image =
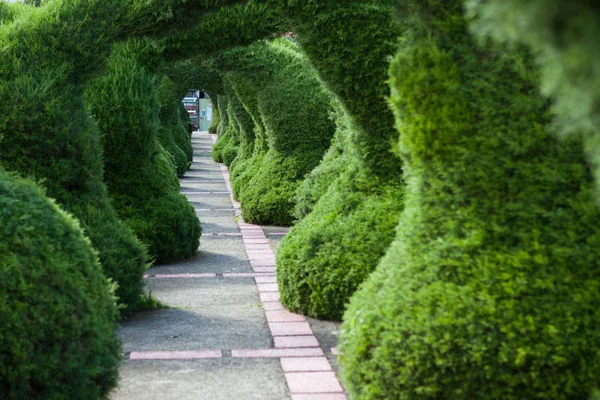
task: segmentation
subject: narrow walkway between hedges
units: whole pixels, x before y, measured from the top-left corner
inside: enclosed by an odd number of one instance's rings
[[[203,226],[200,254],[196,257],[179,263],[151,267],[146,274],[147,290],[170,308],[142,312],[122,324],[121,335],[126,358],[122,364],[120,385],[112,394],[111,399],[177,400],[198,399],[217,400],[243,399],[342,400],[346,397],[336,376],[336,323],[306,319],[302,316],[288,312],[281,306],[275,275],[275,257],[273,251],[288,229],[278,227],[258,226],[245,223],[240,217],[239,203],[233,201],[227,168],[214,163],[210,154],[215,137],[205,132],[197,132],[193,134],[194,162],[191,169],[181,181],[181,190],[194,206]]]

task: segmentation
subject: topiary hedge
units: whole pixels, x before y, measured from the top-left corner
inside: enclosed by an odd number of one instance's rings
[[[118,35],[118,28],[109,23],[123,11],[119,1],[104,1],[101,6],[97,1],[56,1],[49,2],[43,7],[19,6],[19,15],[10,23],[0,25],[0,134],[1,140],[0,161],[8,170],[17,171],[41,181],[50,196],[79,219],[86,233],[99,253],[100,261],[106,274],[118,284],[117,294],[124,307],[120,310],[124,317],[135,311],[142,290],[142,276],[147,264],[147,256],[143,247],[119,220],[109,199],[103,179],[102,153],[96,128],[85,110],[83,98],[84,85],[92,74],[101,66],[103,58],[110,47],[110,37]]]
[[[463,1],[415,1],[403,2],[400,14],[405,27],[400,49],[391,67],[392,104],[395,112],[407,183],[405,208],[395,241],[375,272],[351,300],[342,325],[341,360],[344,381],[353,399],[585,399],[597,384],[600,370],[600,333],[596,327],[600,314],[600,214],[593,200],[591,175],[579,140],[558,141],[546,128],[551,120],[547,101],[538,94],[538,74],[528,54],[494,47],[479,48],[468,33],[463,13]]]
[[[159,118],[158,139],[163,148],[171,155],[176,169],[177,176],[182,177],[188,169],[193,159],[193,151],[191,143],[191,138],[181,117],[180,108],[181,100],[174,82],[164,75],[158,81],[157,85],[158,89],[158,97],[160,104]]]
[[[557,0],[493,0],[489,1],[471,0],[465,3],[470,14],[472,28],[481,36],[490,36],[497,40],[525,44],[530,47],[541,70],[541,89],[544,94],[553,97],[553,111],[557,116],[555,122],[558,133],[564,136],[584,134],[585,140],[585,148],[595,167],[596,183],[600,181],[600,75],[599,64],[600,44],[597,39],[600,35],[600,11],[593,1],[579,0],[566,2]]]
[[[107,74],[91,83],[87,96],[93,116],[101,129],[105,155],[106,180],[113,203],[122,219],[148,247],[149,254],[159,263],[191,257],[198,249],[201,228],[194,210],[185,197],[179,194],[179,183],[167,153],[157,141],[159,109],[156,81],[135,59],[136,43],[116,46],[108,63]]]
[[[318,318],[341,319],[346,304],[349,298],[375,267],[394,237],[394,229],[403,206],[403,183],[401,163],[391,152],[392,139],[395,133],[392,116],[385,101],[388,58],[394,53],[393,41],[397,32],[393,22],[391,1],[328,1],[307,3],[284,1],[282,5],[283,11],[290,19],[301,46],[325,83],[335,96],[336,141],[321,164],[309,175],[296,194],[297,204],[295,215],[302,218],[290,231],[279,246],[277,256],[277,275],[283,304],[289,309]]]
[[[32,183],[9,175],[0,167],[0,303],[0,392],[4,399],[63,399],[80,398],[93,399],[106,398],[109,391],[116,386],[121,353],[120,343],[116,338],[118,313],[112,285],[107,282],[95,252],[76,220],[62,210]]]
[[[329,109],[329,99],[315,72],[294,44],[287,40],[282,39],[272,42],[261,42],[245,48],[234,49],[226,52],[217,59],[216,66],[225,72],[237,97],[241,102],[244,110],[235,111],[234,96],[230,96],[230,102],[238,127],[238,143],[242,134],[248,144],[256,134],[258,140],[251,152],[247,144],[244,155],[250,156],[243,165],[243,174],[238,175],[234,172],[243,158],[236,158],[231,175],[234,192],[240,201],[244,220],[253,223],[270,223],[280,225],[290,225],[293,221],[292,213],[293,207],[292,199],[298,184],[309,171],[317,165],[328,147],[334,130],[328,115]]]
[[[208,132],[212,134],[217,134],[217,129],[220,124],[220,112],[218,106],[218,102],[213,100],[215,100],[218,98],[210,96],[212,100],[213,98],[212,104],[213,108],[211,126],[210,124]]]

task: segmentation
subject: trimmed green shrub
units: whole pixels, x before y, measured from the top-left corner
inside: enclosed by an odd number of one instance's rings
[[[213,134],[217,134],[217,129],[220,123],[220,112],[218,106],[218,102],[213,102],[213,109],[211,125],[209,127],[209,133]]]
[[[400,12],[405,28],[400,49],[391,67],[392,104],[395,112],[407,182],[405,208],[394,243],[374,273],[353,298],[344,317],[341,342],[343,379],[353,399],[587,399],[600,374],[600,333],[596,327],[600,316],[600,215],[593,198],[592,181],[580,140],[560,141],[545,129],[550,121],[547,100],[538,94],[538,75],[528,54],[489,47],[480,49],[468,34],[462,8],[464,1],[403,1]]]
[[[228,123],[223,133],[219,135],[212,149],[213,158],[216,162],[230,165],[232,160],[237,156],[239,141],[238,127],[233,117],[233,107],[242,107],[236,96],[228,96],[226,105],[228,118],[227,119]]]
[[[118,314],[113,289],[103,274],[97,255],[75,219],[63,211],[38,188],[33,183],[9,175],[0,168],[0,293],[0,391],[3,399],[71,399],[78,398],[93,399],[106,398],[109,391],[116,386],[121,353],[120,343],[116,338]]]
[[[552,97],[553,103],[552,108],[557,117],[555,121],[559,133],[564,136],[573,135],[577,137],[583,133],[585,140],[585,148],[595,167],[596,183],[600,182],[600,44],[600,11],[595,2],[588,0],[563,1],[555,0],[471,0],[466,3],[472,18],[472,28],[481,36],[490,36],[498,40],[525,44],[530,47],[541,70],[541,89],[544,94]]]
[[[87,95],[92,113],[100,128],[104,147],[105,177],[111,198],[120,217],[148,247],[149,254],[160,263],[192,257],[198,249],[201,228],[194,210],[185,197],[179,194],[179,184],[168,154],[158,142],[159,110],[156,81],[135,59],[136,43],[116,46],[109,61],[107,74],[91,83]]]
[[[103,179],[102,153],[97,128],[86,113],[83,98],[83,85],[97,69],[110,47],[110,37],[117,35],[118,28],[110,25],[123,9],[118,1],[103,1],[101,7],[97,1],[51,1],[43,7],[20,6],[19,16],[11,23],[0,25],[0,135],[0,162],[7,170],[16,171],[42,182],[50,197],[55,198],[60,205],[78,218],[99,255],[105,273],[118,284],[117,294],[124,307],[120,309],[122,316],[127,316],[135,310],[142,291],[142,276],[147,264],[147,256],[143,247],[128,228],[121,224],[110,202]]]
[[[392,19],[391,1],[325,1],[307,3],[287,1],[283,2],[283,10],[291,20],[301,46],[327,86],[338,99],[334,102],[337,131],[334,143],[320,165],[309,174],[296,193],[296,216],[302,218],[290,231],[279,246],[277,256],[277,275],[283,304],[291,310],[318,318],[341,319],[347,300],[374,269],[394,237],[394,229],[403,206],[403,183],[401,163],[391,152],[392,139],[395,134],[392,117],[384,98],[389,89],[386,84],[388,59],[395,52],[393,43],[397,32]]]
[[[330,109],[329,100],[317,75],[306,59],[293,43],[284,39],[271,42],[260,42],[248,47],[229,50],[216,59],[215,65],[223,71],[231,82],[232,88],[248,115],[243,122],[243,113],[235,110],[234,96],[230,96],[230,107],[234,108],[235,120],[229,122],[237,122],[238,144],[240,140],[240,131],[244,137],[258,136],[257,143],[254,147],[250,158],[244,163],[242,176],[232,173],[231,178],[234,191],[240,202],[244,219],[252,223],[270,223],[280,225],[290,225],[293,221],[293,197],[300,180],[318,164],[330,143],[335,128],[327,115]],[[241,159],[236,159],[236,164],[232,166],[232,171],[236,170]],[[264,133],[264,147],[258,144]],[[238,177],[243,180],[243,184],[238,183]]]
[[[158,80],[158,96],[160,104],[158,136],[158,140],[163,147],[172,157],[176,170],[177,176],[181,177],[188,170],[193,158],[193,151],[191,143],[191,138],[184,123],[181,118],[181,114],[180,110],[181,100],[174,82],[165,76]]]
[[[228,108],[228,100],[227,96],[219,94],[217,98],[217,104],[220,111],[220,119],[219,124],[217,127],[217,135],[220,136],[226,132],[229,122],[229,118],[227,110]]]

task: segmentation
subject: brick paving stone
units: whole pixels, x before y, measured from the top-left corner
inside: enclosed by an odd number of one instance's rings
[[[228,277],[232,278],[239,277],[253,277],[256,279],[276,279],[276,278],[272,272],[263,273],[259,272],[253,272],[251,273],[223,273],[223,277]]]
[[[211,278],[216,277],[216,273],[199,273],[195,274],[191,273],[186,273],[182,274],[155,274],[153,277],[157,279],[165,279],[186,278]]]
[[[222,354],[221,350],[191,350],[189,351],[134,351],[130,353],[129,360],[163,360],[186,359],[222,358]]]
[[[234,358],[266,358],[277,357],[275,358],[284,357],[320,357],[325,356],[321,348],[317,347],[313,348],[282,348],[260,349],[235,349],[231,351],[231,356]]]
[[[278,348],[285,348],[308,347],[312,347],[319,346],[319,343],[315,335],[302,335],[300,336],[277,336],[273,338],[275,347]]]
[[[256,244],[251,244],[245,243],[245,246],[248,251],[257,252],[270,252],[272,255],[273,251],[268,243]]]
[[[263,302],[263,308],[265,311],[268,310],[284,310],[284,308],[282,304],[278,301],[273,301],[271,302]]]
[[[280,360],[282,368],[284,372],[309,372],[328,371],[332,371],[331,365],[326,357],[302,357],[286,358],[284,357]]]
[[[280,299],[280,294],[277,292],[263,292],[259,294],[261,302],[266,302],[279,301]]]
[[[269,244],[269,240],[265,238],[266,239],[259,239],[247,238],[243,238],[244,242],[246,245],[259,244]]]
[[[273,322],[268,324],[270,329],[273,336],[282,336],[305,335],[309,335],[313,334],[312,330],[308,322]]]
[[[253,266],[253,270],[258,273],[275,273],[276,271],[276,267],[274,266],[265,266],[259,267]],[[251,263],[250,263],[251,265],[253,264]]]
[[[248,260],[259,261],[275,261],[276,259],[275,255],[271,252],[270,254],[268,253],[259,253],[255,252],[252,250],[248,250],[246,251],[248,259]]]
[[[317,394],[292,394],[291,397],[292,400],[348,400],[344,393],[319,393]]]
[[[276,283],[277,281],[276,277],[274,276],[256,276],[255,279],[256,283]]]
[[[270,266],[275,267],[275,262],[270,260],[250,260],[250,265],[254,267],[265,267]]]
[[[298,314],[292,313],[286,310],[271,310],[265,312],[266,316],[268,322],[306,322],[306,318],[303,316]]]
[[[311,393],[321,393],[344,392],[334,372],[291,372],[285,374],[286,380],[292,394]]]
[[[278,292],[278,287],[277,283],[263,283],[261,284],[257,284],[257,285],[259,292]]]

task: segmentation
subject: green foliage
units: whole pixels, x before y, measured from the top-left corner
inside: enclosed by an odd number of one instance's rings
[[[560,141],[545,129],[550,120],[547,101],[538,94],[538,74],[527,54],[488,47],[480,49],[468,34],[460,0],[450,2],[403,0],[401,14],[406,30],[391,69],[392,103],[396,118],[407,183],[405,208],[395,241],[377,269],[352,299],[342,324],[342,369],[347,390],[357,399],[585,399],[598,383],[600,335],[596,325],[600,315],[600,215],[591,192],[592,180],[583,156],[582,143],[576,140]]]
[[[277,279],[281,289],[281,301],[289,309],[313,317],[332,320],[340,320],[348,300],[372,271],[377,262],[385,253],[393,238],[394,229],[398,223],[399,215],[402,208],[401,191],[390,191],[386,193],[370,193],[361,188],[365,178],[358,169],[349,167],[332,183],[311,212],[292,228],[280,245],[277,255]]]
[[[80,398],[93,399],[106,398],[109,391],[116,386],[121,353],[120,343],[116,338],[118,312],[115,303],[114,288],[103,275],[96,253],[75,219],[63,211],[32,183],[9,175],[0,168],[0,293],[0,391],[3,399],[69,399]]]
[[[317,165],[328,147],[334,130],[328,114],[330,108],[329,99],[315,71],[295,45],[283,39],[272,42],[260,42],[246,48],[240,48],[227,51],[215,60],[215,66],[225,73],[231,84],[234,95],[230,97],[230,130],[238,134],[237,143],[244,141],[247,145],[243,155],[233,162],[231,176],[234,192],[241,204],[243,218],[250,223],[270,223],[280,225],[290,225],[293,221],[293,198],[296,188],[305,175]],[[244,110],[236,110],[235,96]],[[249,145],[256,135],[257,143],[251,150]],[[237,174],[235,169],[241,169],[243,163],[243,174]]]
[[[299,44],[330,90],[338,96],[343,105],[349,112],[355,124],[355,141],[361,150],[358,154],[361,167],[367,168],[373,179],[381,178],[385,181],[396,179],[401,173],[401,165],[390,150],[390,144],[395,136],[393,125],[393,117],[383,98],[389,93],[386,83],[389,58],[395,51],[394,40],[397,32],[392,19],[393,0],[372,0],[368,1],[338,0],[329,0],[305,2],[294,0],[282,0],[278,2],[283,12],[288,18]]]
[[[105,176],[111,198],[120,217],[148,247],[149,254],[159,262],[165,262],[193,256],[197,251],[201,229],[193,208],[179,192],[179,184],[168,154],[158,142],[157,136],[159,127],[159,106],[156,81],[135,59],[136,44],[126,44],[116,47],[109,61],[107,74],[91,83],[87,95],[93,116],[101,129],[104,148]]]
[[[63,208],[76,216],[99,254],[100,261],[106,274],[118,284],[117,294],[124,306],[120,311],[125,317],[134,311],[142,289],[142,276],[147,264],[147,256],[143,247],[120,221],[109,200],[103,178],[102,153],[97,129],[86,113],[83,100],[83,84],[101,67],[103,58],[110,47],[110,36],[117,33],[117,27],[110,25],[123,9],[119,1],[90,1],[57,1],[38,8],[21,5],[17,16],[12,23],[0,25],[0,132],[0,162],[8,170],[17,171],[41,181],[47,191]]]
[[[542,72],[541,89],[544,94],[553,97],[553,111],[557,116],[556,123],[558,132],[565,136],[585,134],[586,152],[595,166],[596,182],[600,182],[600,41],[600,11],[595,2],[588,0],[563,1],[555,0],[493,0],[489,1],[472,0],[465,2],[473,20],[472,27],[480,36],[490,36],[497,40],[513,43],[523,43],[530,47]]]
[[[180,110],[181,100],[174,82],[165,76],[162,76],[158,83],[158,93],[160,105],[159,119],[158,140],[163,147],[171,156],[176,168],[177,176],[181,177],[188,170],[193,158],[193,151],[191,143],[191,138],[182,119]]]
[[[213,102],[213,111],[211,124],[208,131],[212,134],[216,134],[217,133],[217,129],[220,124],[220,112],[218,106],[218,102]]]
[[[238,98],[234,97],[228,98],[226,105],[229,124],[226,125],[225,130],[221,135],[220,133],[212,151],[213,157],[216,162],[223,163],[229,166],[236,156],[238,151],[239,140],[238,127],[234,120],[233,111],[233,106],[241,107]]]
[[[320,165],[311,172],[296,193],[295,216],[301,219],[280,245],[277,256],[278,280],[283,304],[292,310],[319,318],[341,319],[344,308],[349,298],[375,267],[393,238],[394,232],[403,204],[403,183],[401,163],[391,152],[392,139],[395,134],[392,115],[383,97],[389,90],[386,84],[387,58],[393,54],[396,32],[392,19],[390,2],[382,1],[340,1],[307,2],[284,1],[283,10],[291,20],[301,46],[327,86],[337,98],[333,102],[336,127],[335,140]]]
[[[165,39],[165,50],[163,56],[168,61],[190,58],[190,55],[210,55],[235,46],[247,46],[260,39],[272,37],[274,33],[287,31],[284,19],[278,9],[268,4],[251,1],[247,1],[242,4],[237,4],[230,7],[223,7],[212,13],[204,15],[196,27],[180,34]]]

